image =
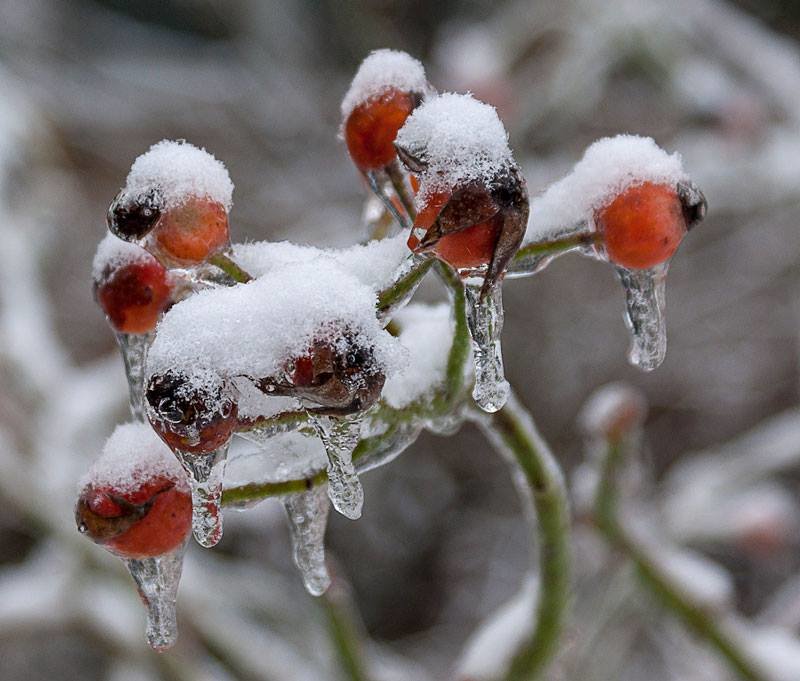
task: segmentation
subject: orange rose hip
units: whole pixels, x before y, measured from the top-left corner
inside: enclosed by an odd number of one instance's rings
[[[166,255],[169,259],[184,263],[199,263],[204,261],[210,256],[226,248],[230,242],[229,225],[227,211],[223,205],[206,197],[190,197],[179,205],[164,211],[153,233],[158,251]]]
[[[687,230],[684,209],[676,189],[669,186],[647,182],[627,188],[607,205],[599,210],[595,217],[597,228],[602,237],[608,259],[615,264],[631,269],[647,269],[670,259],[680,244]]]

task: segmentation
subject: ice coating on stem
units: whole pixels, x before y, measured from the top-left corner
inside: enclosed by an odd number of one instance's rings
[[[675,186],[680,182],[688,182],[688,176],[683,168],[679,153],[669,154],[658,146],[652,138],[633,135],[618,135],[599,139],[587,148],[582,158],[567,176],[551,185],[540,195],[531,201],[530,221],[523,243],[534,242],[583,223],[590,230],[595,212],[607,204],[615,196],[629,187],[647,182]]]
[[[387,49],[379,49],[372,52],[362,61],[341,104],[342,118],[346,119],[356,106],[385,92],[391,88],[401,92],[415,92],[423,94],[430,89],[422,63],[405,52]]]
[[[146,363],[147,353],[155,334],[127,334],[119,332],[115,334],[123,359],[124,368],[129,390],[130,409],[135,420],[142,422],[146,422],[144,395],[146,375]]]
[[[206,197],[220,204],[229,212],[232,205],[233,184],[225,166],[210,153],[185,141],[162,140],[152,146],[135,160],[127,177],[123,193],[133,199],[146,194],[154,189],[158,191],[161,207],[167,209],[181,205],[190,197]]]
[[[228,446],[227,442],[223,447],[208,454],[187,453],[178,451],[176,455],[189,475],[192,499],[192,532],[197,543],[206,548],[214,547],[222,538],[222,510],[221,505],[224,475]]]
[[[375,314],[376,298],[375,291],[344,270],[331,258],[319,257],[307,262],[289,264],[268,273],[249,283],[233,287],[202,291],[172,307],[160,323],[158,333],[148,355],[148,374],[152,375],[178,369],[191,380],[213,373],[229,377],[250,376],[257,379],[281,374],[289,361],[304,354],[313,342],[343,343],[346,331],[348,344],[368,351],[374,359],[376,369],[388,376],[404,365],[406,358],[402,347],[380,324]]]
[[[163,651],[172,647],[176,642],[178,635],[176,609],[177,594],[187,542],[183,542],[179,547],[164,555],[149,558],[124,560],[125,565],[135,582],[140,597],[147,611],[147,621],[146,636],[149,646],[157,651]]]
[[[630,270],[620,267],[615,268],[624,290],[626,302],[626,323],[632,335],[632,339],[628,357],[630,363],[645,371],[651,371],[657,368],[664,360],[666,353],[665,284],[669,262],[645,270]]]
[[[359,442],[362,416],[360,414],[341,417],[314,414],[310,411],[309,416],[324,446],[328,460],[328,476],[329,482],[328,495],[336,510],[347,518],[354,520],[360,518],[364,499],[363,490],[352,460],[353,451]]]
[[[180,489],[187,489],[186,475],[170,451],[148,424],[138,422],[118,425],[105,443],[100,455],[79,482],[80,490],[88,485],[113,489],[119,494],[132,492],[152,479],[163,478],[173,481]]]
[[[285,497],[283,501],[289,524],[293,550],[293,558],[296,566],[301,572],[306,589],[311,595],[320,596],[326,591],[331,581],[325,563],[324,539],[330,505],[328,494],[327,485],[321,485],[300,493]]]
[[[313,430],[301,432],[279,432],[275,431],[271,434],[264,433],[262,438],[256,437],[247,441],[240,440],[232,449],[225,477],[227,487],[251,484],[259,484],[312,477],[327,467],[327,456],[323,445],[312,426],[309,422],[306,427]]]
[[[428,196],[434,191],[448,191],[459,184],[475,181],[490,185],[501,172],[514,164],[512,153],[508,144],[508,135],[494,108],[467,94],[447,93],[428,99],[411,114],[397,135],[396,144],[427,165],[419,177],[421,185],[416,199],[418,209],[423,207]]]
[[[501,287],[499,283],[489,290],[488,294],[481,296],[481,287],[467,283],[466,290],[468,324],[472,340],[475,375],[475,381],[472,396],[480,408],[489,413],[498,412],[505,404],[511,388],[505,379],[501,347],[501,336],[504,318]]]

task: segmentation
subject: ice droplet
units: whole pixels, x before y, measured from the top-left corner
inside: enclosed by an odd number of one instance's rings
[[[666,353],[665,284],[669,263],[665,262],[652,268],[644,270],[630,270],[620,267],[615,269],[625,291],[626,303],[626,323],[632,335],[632,341],[628,356],[629,362],[645,371],[653,371],[663,362]]]
[[[126,377],[129,388],[130,409],[135,420],[146,423],[144,401],[145,375],[145,368],[147,353],[154,337],[154,333],[140,334],[130,334],[117,332],[115,333],[123,360]]]
[[[319,596],[326,591],[331,581],[325,563],[324,539],[330,505],[327,485],[320,485],[307,491],[285,497],[283,501],[289,523],[293,550],[294,563],[301,572],[306,590],[312,595]]]
[[[177,628],[176,605],[177,592],[182,571],[183,559],[187,544],[185,540],[181,545],[172,551],[163,555],[144,559],[124,559],[124,563],[135,582],[139,595],[147,610],[147,623],[146,636],[150,647],[157,651],[163,651],[175,645],[178,634]]]
[[[221,500],[223,489],[223,479],[228,447],[228,442],[224,446],[208,454],[201,454],[176,451],[177,456],[184,468],[188,472],[192,495],[192,526],[193,536],[200,545],[207,548],[215,546],[222,538],[222,517]]]
[[[495,284],[481,299],[481,286],[467,283],[466,288],[467,312],[469,330],[471,335],[474,361],[475,381],[472,395],[479,407],[486,412],[493,413],[502,408],[508,398],[510,387],[504,376],[501,346],[501,335],[504,317],[502,302],[502,291],[500,283]]]
[[[328,459],[328,477],[329,481],[328,494],[335,509],[347,518],[354,520],[360,518],[363,504],[363,491],[352,460],[352,454],[359,441],[362,416],[359,414],[347,416],[332,416],[309,413],[310,418],[325,448]]]

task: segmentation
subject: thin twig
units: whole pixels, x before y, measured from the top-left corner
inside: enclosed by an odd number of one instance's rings
[[[222,270],[237,283],[246,283],[252,280],[252,276],[248,273],[232,260],[229,256],[224,253],[217,253],[209,257],[208,262]]]

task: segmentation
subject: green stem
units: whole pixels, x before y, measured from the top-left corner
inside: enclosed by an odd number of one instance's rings
[[[623,440],[609,440],[606,444],[607,448],[595,502],[595,514],[598,527],[608,540],[632,560],[644,583],[659,599],[665,607],[669,610],[697,635],[714,648],[733,671],[748,681],[768,681],[740,649],[734,639],[714,617],[701,606],[695,603],[659,568],[658,563],[641,543],[637,541],[619,518],[618,507],[619,498],[616,481],[617,473],[631,444]]]
[[[379,313],[385,313],[411,296],[415,292],[416,288],[435,262],[433,258],[426,258],[424,259],[417,259],[409,271],[392,284],[392,286],[382,291],[378,295],[378,309]]]
[[[413,199],[409,194],[405,176],[396,158],[387,166],[386,171],[392,185],[409,217],[412,225],[416,217],[416,212]]]
[[[538,545],[539,583],[535,617],[535,630],[515,655],[503,681],[531,681],[541,676],[554,656],[563,631],[570,600],[570,522],[568,497],[560,469],[547,445],[538,433],[530,416],[513,393],[504,408],[489,417],[481,412],[476,418],[489,439],[499,451],[507,455],[523,474],[528,496],[532,497],[537,522],[532,524],[534,545]]]
[[[234,262],[229,256],[224,253],[216,253],[209,258],[208,262],[222,270],[237,283],[246,283],[252,280],[252,276]]]
[[[363,666],[361,651],[361,642],[355,625],[351,606],[342,594],[338,593],[339,589],[335,584],[320,599],[324,608],[328,624],[329,635],[338,656],[341,667],[349,681],[368,681],[368,676]]]
[[[580,246],[592,244],[595,238],[594,232],[582,232],[554,240],[531,243],[522,247],[517,251],[508,267],[509,274],[523,273],[527,270],[532,270],[537,263],[550,256],[555,256]]]

